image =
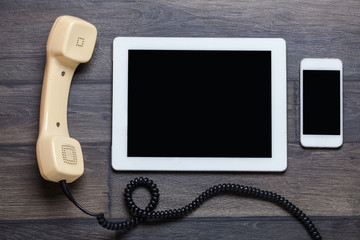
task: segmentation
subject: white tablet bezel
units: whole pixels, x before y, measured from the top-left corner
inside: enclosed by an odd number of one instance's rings
[[[286,44],[284,40],[279,38],[162,38],[131,37],[119,37],[114,39],[113,50],[113,111],[112,134],[112,167],[116,170],[182,171],[284,171],[287,166],[287,125],[286,64]],[[154,50],[256,50],[271,51],[271,68],[272,86],[271,90],[272,102],[272,158],[210,158],[206,157],[196,158],[191,157],[185,158],[169,157],[127,157],[127,107],[128,95],[127,91],[128,87],[128,53],[129,49]]]

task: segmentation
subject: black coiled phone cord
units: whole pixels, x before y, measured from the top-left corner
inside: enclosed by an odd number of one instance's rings
[[[195,210],[204,202],[208,199],[219,194],[230,194],[253,197],[269,201],[275,203],[286,210],[302,223],[312,238],[318,240],[322,239],[321,235],[312,222],[309,217],[293,204],[283,197],[275,193],[258,189],[258,188],[251,187],[235,184],[222,184],[211,187],[198,196],[194,201],[184,207],[177,209],[162,211],[154,211],[159,201],[159,190],[154,182],[146,178],[140,177],[130,181],[130,182],[125,189],[124,195],[126,203],[134,217],[121,222],[113,222],[109,221],[105,218],[103,213],[98,213],[100,214],[90,212],[77,203],[71,194],[71,193],[65,180],[60,181],[62,189],[66,195],[80,210],[89,215],[97,218],[99,224],[105,228],[112,230],[127,230],[133,227],[147,219],[164,219],[177,217],[181,217]],[[147,207],[144,209],[139,208],[134,202],[132,198],[132,194],[135,189],[140,187],[143,187],[150,191],[151,195],[151,200]]]

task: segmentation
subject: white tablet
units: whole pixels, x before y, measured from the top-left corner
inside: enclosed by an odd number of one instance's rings
[[[283,171],[287,168],[286,69],[286,42],[282,39],[218,38],[153,38],[119,37],[114,40],[113,55],[113,111],[112,134],[112,165],[115,170],[187,171]]]

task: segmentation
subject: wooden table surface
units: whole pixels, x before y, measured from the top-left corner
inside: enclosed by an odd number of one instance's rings
[[[236,183],[267,189],[283,195],[311,216],[324,239],[360,239],[360,39],[360,0],[335,1],[331,0],[273,1],[230,0],[218,1],[195,0],[191,1],[83,1],[37,1],[3,0],[0,4],[0,186],[0,239],[219,239],[310,239],[302,225],[282,209],[268,202],[228,195],[213,198],[186,218],[164,222],[149,221],[125,233],[106,230],[98,226],[96,220],[85,215],[67,200],[58,184],[45,181],[40,176],[36,161],[35,144],[37,139],[40,98],[45,61],[45,48],[48,35],[54,20],[61,15],[71,15],[80,17],[94,24],[98,30],[98,37],[93,56],[90,62],[79,66],[74,77],[69,98],[68,117],[70,134],[82,144],[85,161],[85,174],[70,186],[76,199],[89,210],[97,212],[102,211],[112,219],[120,220],[130,216],[123,201],[123,190],[128,181],[138,176],[146,176],[154,180],[160,189],[160,210],[182,207],[207,188],[219,183]],[[112,40],[118,36],[177,37],[282,37],[287,41],[288,139],[288,169],[283,173],[222,173],[156,172],[117,172],[111,169],[112,71]],[[299,143],[299,63],[304,57],[332,57],[342,59],[344,67],[344,145],[338,149],[303,149]],[[149,197],[145,190],[139,190],[134,197],[142,206],[146,205]]]

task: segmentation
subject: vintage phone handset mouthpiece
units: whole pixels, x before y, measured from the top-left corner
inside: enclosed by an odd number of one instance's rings
[[[38,164],[42,177],[47,180],[60,183],[62,190],[71,202],[83,212],[97,218],[98,223],[105,228],[113,230],[127,230],[147,219],[166,219],[185,216],[195,210],[208,199],[219,194],[230,194],[247,197],[251,197],[273,202],[289,212],[293,216],[303,225],[313,239],[323,239],[308,216],[288,200],[278,194],[252,187],[235,184],[222,184],[211,187],[202,193],[189,204],[181,208],[162,211],[155,211],[160,195],[156,184],[151,179],[140,177],[130,181],[125,189],[124,194],[127,205],[134,217],[120,222],[107,221],[103,213],[92,213],[81,206],[73,197],[67,183],[73,182],[83,174],[84,170],[83,156],[79,142],[69,136],[67,125],[67,106],[69,91],[73,74],[79,63],[84,63],[90,60],[96,42],[97,30],[93,25],[79,18],[68,16],[62,16],[57,18],[50,32],[47,44],[47,56],[41,100],[39,135],[36,148]],[[139,208],[133,200],[132,195],[135,189],[140,187],[145,188],[151,193],[151,201],[145,209]]]

